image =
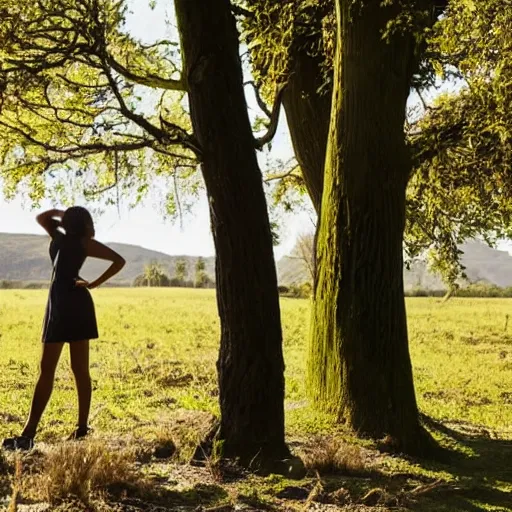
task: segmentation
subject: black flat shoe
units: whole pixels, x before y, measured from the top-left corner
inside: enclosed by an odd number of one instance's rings
[[[69,436],[67,440],[69,441],[78,440],[87,437],[92,431],[93,430],[89,427],[77,427],[77,429]]]
[[[14,451],[18,450],[23,451],[29,451],[33,448],[34,444],[34,439],[30,437],[24,436],[15,436],[15,437],[3,439],[2,448],[7,451]]]

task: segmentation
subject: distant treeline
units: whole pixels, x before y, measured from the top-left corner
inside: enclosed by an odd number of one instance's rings
[[[452,297],[483,298],[512,298],[512,287],[499,287],[495,285],[484,283],[476,283],[454,290],[451,294]],[[410,297],[443,297],[447,294],[447,290],[428,290],[419,288],[415,288],[405,292],[405,296]]]
[[[512,298],[512,287],[499,287],[495,285],[484,283],[475,283],[453,291],[450,296],[455,297],[480,298]],[[301,285],[280,286],[279,291],[281,296],[293,298],[307,298],[311,296],[312,289],[311,284],[307,282]],[[406,297],[443,297],[447,295],[447,290],[439,289],[438,290],[430,289],[415,288],[404,292]]]
[[[451,297],[484,298],[512,298],[512,287],[503,288],[494,285],[477,283],[453,291]],[[150,287],[174,287],[197,288],[215,288],[215,284],[213,280],[204,277],[200,280],[193,281],[174,278],[170,278],[166,277],[156,282],[151,283]],[[279,294],[284,297],[293,298],[310,298],[312,291],[311,283],[306,282],[301,285],[279,286]],[[48,289],[50,282],[28,282],[16,280],[0,280],[0,289]],[[437,290],[415,288],[405,292],[405,297],[444,297],[447,292],[441,289]],[[119,283],[113,282],[107,283],[102,287],[118,288],[141,287],[148,287],[148,279],[141,275],[132,283]]]
[[[15,280],[0,280],[0,289],[17,289],[15,290],[45,289],[49,289],[50,282],[30,282]],[[209,281],[199,284],[189,280],[185,281],[181,281],[176,279],[169,279],[168,281],[164,280],[156,284],[151,284],[151,287],[167,287],[206,288],[214,288],[216,284],[212,281]],[[144,287],[148,286],[147,281],[143,279],[137,278],[133,283],[125,282],[108,282],[102,285],[102,288],[119,288]]]

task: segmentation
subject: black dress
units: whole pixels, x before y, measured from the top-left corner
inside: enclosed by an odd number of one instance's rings
[[[49,252],[54,267],[43,327],[42,341],[46,343],[59,342],[71,342],[98,338],[98,333],[94,305],[90,292],[87,288],[75,286],[75,280],[79,278],[79,272],[86,258],[86,251],[81,240],[71,236],[67,236],[58,231],[50,244]]]

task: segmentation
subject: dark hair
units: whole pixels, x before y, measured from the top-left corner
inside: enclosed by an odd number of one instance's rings
[[[82,237],[87,234],[88,226],[94,226],[92,217],[87,209],[79,206],[74,206],[67,209],[63,215],[61,223],[67,235]]]

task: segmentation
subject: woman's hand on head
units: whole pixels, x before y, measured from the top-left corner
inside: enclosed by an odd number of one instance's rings
[[[41,213],[36,217],[36,220],[41,227],[53,238],[56,234],[57,228],[61,226],[61,221],[64,211],[55,209],[51,209]]]

